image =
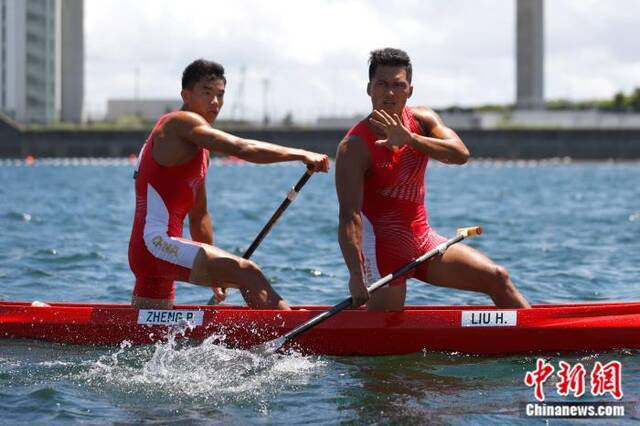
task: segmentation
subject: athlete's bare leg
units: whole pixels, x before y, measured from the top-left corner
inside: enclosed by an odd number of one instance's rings
[[[529,304],[513,284],[506,269],[494,263],[487,257],[478,251],[464,244],[457,244],[448,248],[444,255],[430,260],[426,268],[426,276],[420,278],[433,285],[485,293],[490,297],[498,308],[530,308]]]
[[[290,309],[286,301],[280,297],[270,285],[259,268],[254,262],[238,257],[218,248],[204,244],[195,256],[189,279],[191,283],[209,287],[238,288],[249,307],[269,309]],[[133,295],[132,300],[132,306],[141,309],[173,309],[173,299],[148,298]]]
[[[388,286],[381,288],[371,295],[369,300],[367,303],[367,307],[369,311],[398,311],[402,310],[405,302],[406,292],[406,281],[400,285]]]
[[[231,254],[216,247],[204,245],[195,257],[189,279],[191,283],[209,287],[238,288],[249,307],[261,309],[279,309],[286,310],[290,309],[288,303],[273,289],[260,269],[254,262]]]

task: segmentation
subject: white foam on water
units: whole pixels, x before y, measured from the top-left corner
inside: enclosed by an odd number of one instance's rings
[[[317,358],[303,356],[297,353],[281,354],[266,354],[245,350],[228,348],[220,344],[225,336],[212,336],[198,344],[176,339],[184,330],[172,332],[165,342],[159,342],[152,346],[134,347],[125,342],[120,349],[109,355],[105,355],[90,363],[87,369],[74,378],[101,392],[128,394],[154,401],[169,401],[173,403],[203,401],[214,406],[223,406],[229,403],[256,402],[263,405],[280,392],[290,390],[306,384],[325,368],[326,362]]]
[[[77,365],[77,363],[68,361],[63,361],[58,360],[54,361],[48,361],[38,362],[37,365],[45,367],[73,367]]]
[[[14,368],[20,367],[23,364],[19,361],[21,360],[6,358],[0,357],[0,371],[8,370]]]

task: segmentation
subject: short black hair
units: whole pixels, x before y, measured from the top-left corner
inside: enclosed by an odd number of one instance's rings
[[[393,48],[384,48],[371,51],[369,61],[369,80],[372,80],[378,66],[400,66],[405,67],[408,81],[411,82],[412,76],[412,68],[411,59],[405,51]]]
[[[202,59],[197,59],[188,65],[183,72],[182,79],[182,89],[192,89],[195,84],[203,78],[207,78],[209,80],[216,80],[220,79],[223,80],[226,86],[226,78],[224,74],[224,67],[220,64],[215,62]]]

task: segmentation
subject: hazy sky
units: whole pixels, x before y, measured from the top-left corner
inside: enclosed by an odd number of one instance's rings
[[[268,79],[267,110],[276,120],[291,110],[296,120],[312,120],[319,116],[366,113],[370,105],[366,92],[368,54],[372,49],[389,46],[402,48],[411,55],[414,66],[414,94],[411,103],[437,107],[512,102],[515,95],[515,0],[263,0],[216,1],[212,0],[85,0],[86,61],[85,108],[92,117],[105,113],[107,98],[134,98],[136,67],[139,68],[139,92],[141,98],[179,98],[181,71],[191,60],[201,57],[221,62],[227,70],[227,99],[220,118],[238,117],[244,108],[244,118],[260,118],[265,110],[264,83]],[[640,84],[640,0],[546,0],[545,5],[545,97],[578,99],[605,98],[620,90],[627,92]],[[245,71],[243,102],[239,97],[243,66]]]

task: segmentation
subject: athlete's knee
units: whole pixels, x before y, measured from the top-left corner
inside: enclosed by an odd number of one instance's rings
[[[509,273],[507,269],[502,266],[498,265],[493,265],[492,270],[491,279],[487,289],[489,294],[494,296],[502,294],[507,291],[511,290],[513,286],[511,282]]]
[[[198,251],[194,258],[192,268],[205,269],[209,270],[214,260],[214,256],[211,255],[208,251],[201,247]]]
[[[237,276],[236,281],[239,286],[248,290],[263,290],[267,284],[267,281],[260,268],[255,262],[245,259],[240,259],[237,264]]]
[[[529,304],[523,296],[519,292],[511,280],[508,272],[504,267],[495,265],[495,278],[493,281],[489,295],[493,300],[497,307],[502,308],[530,308]]]
[[[238,262],[238,267],[242,272],[252,274],[261,274],[262,272],[258,265],[254,262],[250,260],[246,259],[240,259]]]
[[[510,282],[510,276],[508,271],[505,267],[498,265],[496,265],[494,275],[495,273],[496,281],[497,281],[504,286],[507,286]]]

